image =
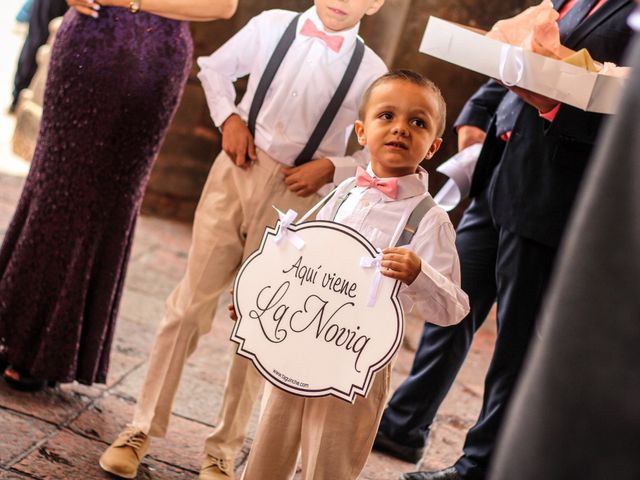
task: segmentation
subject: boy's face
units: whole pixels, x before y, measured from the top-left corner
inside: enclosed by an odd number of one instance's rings
[[[378,11],[383,4],[385,0],[314,0],[315,8],[326,30],[337,32],[349,29],[353,27],[361,20],[364,15],[372,15]]]
[[[437,136],[440,119],[439,105],[435,94],[428,89],[405,80],[387,80],[376,86],[371,92],[362,119],[356,122],[355,129],[360,144],[368,147],[371,155],[371,165],[376,177],[398,177],[414,173],[422,160],[431,158],[440,147],[442,139]]]

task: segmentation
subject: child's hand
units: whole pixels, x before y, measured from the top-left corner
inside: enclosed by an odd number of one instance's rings
[[[228,304],[227,308],[229,313],[229,316],[231,320],[235,321],[237,320],[237,316],[233,302],[233,294],[234,292],[232,288],[228,291],[232,298],[232,303]]]
[[[332,181],[335,168],[333,163],[327,157],[310,161],[300,166],[288,168],[284,166],[281,170],[284,176],[284,181],[290,191],[301,197],[306,197],[315,193],[324,185]]]
[[[222,148],[229,156],[236,165],[242,168],[247,168],[257,158],[255,149],[254,140],[246,124],[237,114],[233,114],[226,119],[222,126]]]
[[[383,250],[383,255],[381,263],[382,266],[381,273],[388,277],[400,280],[409,286],[417,277],[421,270],[421,258],[413,252],[405,248],[391,247]]]
[[[235,309],[235,307],[233,303],[229,303],[227,307],[229,314],[230,319],[234,321],[238,320],[237,319],[237,315]]]

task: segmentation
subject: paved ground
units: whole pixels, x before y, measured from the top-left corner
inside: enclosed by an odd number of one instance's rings
[[[98,456],[131,417],[155,330],[162,316],[164,299],[182,275],[190,239],[190,226],[143,216],[139,221],[112,353],[112,364],[107,384],[90,387],[67,385],[35,394],[16,393],[0,381],[0,479],[52,479],[79,480],[109,478],[97,465]],[[196,479],[203,441],[212,426],[221,401],[222,388],[231,352],[229,338],[231,323],[224,311],[225,298],[215,320],[213,332],[204,338],[197,352],[188,363],[174,409],[170,433],[166,439],[154,441],[140,471],[139,479]],[[423,463],[424,467],[442,467],[450,465],[459,455],[465,433],[476,417],[480,407],[483,380],[495,335],[494,322],[490,321],[478,334],[466,363],[439,413]],[[9,141],[13,126],[12,117],[0,114],[0,238],[4,234],[18,199],[27,165],[9,152]],[[14,53],[0,58],[0,109],[6,108],[15,55],[23,33],[13,27],[12,15],[22,2],[18,0],[5,0],[6,5],[0,17],[0,42]],[[413,470],[415,466],[373,453],[361,477],[368,480],[395,479],[400,472]],[[394,385],[398,384],[408,371],[422,325],[409,323],[405,342],[394,370]],[[236,473],[242,469],[255,427],[257,412],[243,453],[238,460]]]

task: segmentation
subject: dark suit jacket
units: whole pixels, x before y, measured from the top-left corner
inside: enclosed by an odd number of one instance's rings
[[[492,211],[496,223],[514,233],[555,248],[560,240],[591,153],[604,115],[591,113],[563,104],[552,123],[541,118],[536,108],[521,102],[511,137],[507,143],[495,136],[495,116],[489,124],[487,137],[475,171],[471,192],[472,197],[488,186]],[[624,51],[632,36],[626,20],[636,4],[631,0],[608,0],[601,7],[578,26],[565,42],[565,46],[575,50],[587,48],[594,59],[621,64]],[[484,98],[472,98],[456,123],[469,123],[477,125],[484,109],[488,112],[500,95],[498,87],[490,81],[476,94]],[[555,8],[560,8],[565,0],[558,0]]]
[[[640,480],[640,296],[638,292],[640,279],[640,32],[630,58],[634,70],[625,91],[619,112],[606,126],[582,189],[560,253],[557,270],[541,321],[542,338],[532,351],[513,399],[493,464],[493,480]]]

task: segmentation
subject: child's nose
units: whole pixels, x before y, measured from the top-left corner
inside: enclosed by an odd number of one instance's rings
[[[392,132],[395,134],[400,135],[406,135],[408,132],[408,127],[404,124],[406,123],[398,121],[396,122],[395,122],[392,128]]]

